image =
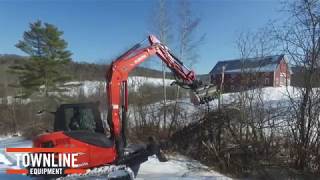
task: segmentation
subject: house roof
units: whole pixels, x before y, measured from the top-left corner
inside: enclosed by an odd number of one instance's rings
[[[275,71],[278,65],[283,58],[284,60],[284,56],[282,53],[281,55],[277,55],[261,57],[252,58],[244,59],[227,60],[223,61],[219,61],[215,66],[210,72],[210,74],[221,74],[223,65],[225,67],[225,71],[224,72],[228,74],[234,73],[247,72],[271,72]]]

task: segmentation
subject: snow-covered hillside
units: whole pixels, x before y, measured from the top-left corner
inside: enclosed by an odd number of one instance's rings
[[[271,101],[284,101],[288,100],[288,94],[293,97],[297,97],[297,91],[294,87],[290,86],[288,87],[266,87],[261,89],[261,92],[258,92],[258,89],[254,90],[249,90],[248,93],[261,93],[262,97],[262,100],[266,102]],[[98,92],[99,91],[105,91],[105,81],[82,81],[80,82],[70,82],[67,84],[74,84],[79,86],[71,88],[69,92],[67,92],[68,95],[73,96],[77,95],[82,92],[85,96],[88,96]],[[128,83],[130,90],[137,90],[137,88],[144,84],[151,84],[155,86],[162,86],[163,83],[161,78],[153,78],[137,76],[133,76],[128,78]],[[231,102],[238,93],[226,93],[222,95],[223,103],[227,104]],[[168,86],[175,80],[167,79],[165,81],[165,85]],[[210,102],[213,104],[217,103],[217,99],[216,101]],[[180,100],[185,103],[186,99]]]
[[[247,96],[252,97],[250,98],[255,97],[256,101],[258,98],[258,96],[261,96],[261,100],[266,104],[276,104],[280,103],[284,104],[289,102],[289,94],[291,98],[296,98],[298,95],[298,91],[294,87],[290,86],[287,87],[267,87],[259,89],[249,90],[245,92]],[[221,98],[222,104],[230,104],[236,101],[236,100],[240,94],[241,93],[235,92],[233,93],[227,93],[223,94]],[[218,101],[217,99],[215,100],[210,102],[210,104],[213,108],[217,106],[218,105]]]
[[[139,173],[137,180],[162,180],[191,179],[195,179],[199,180],[203,179],[210,180],[224,180],[229,178],[208,168],[197,161],[189,159],[183,156],[177,155],[170,157],[168,162],[160,162],[154,157],[150,157],[149,160],[141,165]],[[16,168],[16,160],[14,155],[9,153],[4,152],[6,147],[31,147],[31,140],[26,140],[20,137],[13,137],[11,138],[4,138],[0,140],[0,156],[1,162],[5,162],[0,165],[0,179],[12,179],[10,180],[31,179],[29,177],[21,175],[11,175],[5,174],[5,169],[10,168]],[[103,172],[105,168],[101,167],[94,170],[99,173],[94,175],[80,176],[72,176],[63,179],[107,179]]]
[[[88,96],[96,93],[100,91],[104,92],[105,90],[106,82],[104,81],[72,81],[74,82],[69,82],[65,84],[68,85],[78,85],[69,89],[71,90],[65,93],[70,96],[75,96],[81,93],[83,93],[83,95]],[[128,78],[128,85],[130,89],[131,90],[135,90],[144,84],[150,84],[156,86],[162,86],[164,81],[160,78],[155,78],[139,76],[133,76]],[[169,79],[165,79],[165,86],[169,86],[174,80]]]
[[[69,87],[67,92],[63,94],[70,96],[77,96],[81,94],[87,97],[94,94],[101,93],[99,94],[105,93],[105,89],[106,83],[105,81],[73,81],[65,84],[66,85],[73,85],[73,87]],[[270,87],[262,88],[263,101],[279,101],[288,100],[288,93],[292,95],[296,94],[295,88],[290,86],[288,87]],[[156,86],[162,86],[164,81],[160,78],[156,78],[137,76],[133,76],[128,78],[128,83],[129,89],[134,91],[144,84],[150,84]],[[32,101],[29,99],[16,99],[9,95],[6,100],[4,98],[0,98],[0,105],[6,101],[6,103],[11,104],[17,100],[21,103],[26,104]],[[238,93],[226,93],[222,95],[223,104],[227,104],[231,103],[234,98]],[[169,79],[165,79],[165,85],[168,86],[175,80]],[[210,105],[216,105],[218,101],[213,101]],[[257,90],[253,91],[249,91],[256,94]]]
[[[73,81],[65,83],[66,86],[70,86],[71,87],[67,87],[68,91],[64,92],[64,95],[70,96],[72,97],[77,96],[81,94],[87,97],[94,94],[99,93],[105,93],[106,83],[105,81]],[[128,79],[128,85],[130,89],[131,90],[135,90],[144,84],[150,84],[156,86],[162,86],[164,81],[160,78],[156,78],[139,76],[130,76]],[[9,96],[6,98],[0,98],[0,104],[11,104],[15,102],[19,103],[26,104],[30,103],[33,100],[28,98],[26,99],[22,99],[14,98],[13,96]],[[170,86],[170,84],[175,80],[169,79],[165,79],[165,84],[166,86]]]

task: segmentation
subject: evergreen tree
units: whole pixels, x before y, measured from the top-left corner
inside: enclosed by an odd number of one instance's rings
[[[63,85],[70,77],[63,70],[63,66],[72,60],[70,51],[66,50],[67,46],[67,42],[62,38],[63,32],[53,25],[39,21],[30,24],[30,29],[24,32],[23,37],[15,46],[30,56],[24,64],[10,67],[11,72],[18,74],[19,80],[19,85],[22,89],[21,97],[28,97],[36,92],[39,97],[49,97],[50,93],[56,95],[66,90],[65,86]]]

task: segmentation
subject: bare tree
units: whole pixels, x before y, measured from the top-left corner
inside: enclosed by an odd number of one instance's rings
[[[158,0],[154,18],[152,22],[152,24],[154,31],[157,35],[158,36],[160,41],[165,44],[169,44],[172,38],[172,36],[171,32],[172,28],[170,24],[170,19],[168,1],[166,0]],[[163,61],[162,64],[162,69],[163,75],[162,80],[163,78],[163,128],[165,129],[167,125],[167,100],[166,85],[165,81],[166,77],[166,65]]]
[[[287,119],[287,123],[290,129],[288,130],[291,140],[291,154],[294,161],[294,165],[301,170],[305,170],[307,169],[319,172],[320,168],[319,158],[320,122],[319,116],[320,104],[320,94],[319,89],[314,88],[312,84],[316,81],[319,81],[320,49],[320,0],[298,0],[300,1],[291,2],[287,9],[291,16],[283,25],[275,29],[275,35],[279,41],[283,44],[283,51],[290,57],[291,63],[300,69],[302,76],[302,87],[296,88],[297,89],[294,95],[288,93],[290,100],[290,104],[289,109],[290,115]]]
[[[200,24],[201,20],[199,17],[195,17],[192,11],[190,1],[188,0],[179,0],[178,6],[179,12],[178,17],[179,21],[178,28],[178,42],[179,56],[183,61],[187,63],[188,67],[193,67],[196,62],[197,64],[198,52],[197,54],[197,49],[201,43],[203,43],[205,36],[204,34],[199,37],[196,35],[196,31]]]
[[[227,123],[223,126],[217,126],[215,134],[216,140],[215,146],[218,152],[219,152],[224,143],[229,144],[237,144],[238,151],[233,147],[233,155],[237,154],[241,154],[240,158],[241,170],[249,171],[258,164],[257,159],[267,159],[273,157],[275,154],[275,134],[276,128],[275,124],[279,121],[278,109],[266,104],[264,98],[263,84],[264,72],[261,68],[266,64],[259,64],[259,59],[263,59],[267,56],[274,52],[274,43],[268,41],[267,31],[257,31],[256,33],[248,32],[240,33],[236,43],[237,50],[238,50],[241,63],[236,75],[233,80],[240,82],[240,89],[232,95],[229,104],[224,104],[223,108],[221,112],[222,114],[231,110],[236,110],[237,112],[235,116],[226,119]],[[229,140],[222,138],[227,131]],[[259,156],[258,156],[254,153],[259,153]],[[257,59],[251,59],[257,57]]]
[[[180,0],[178,4],[179,12],[178,16],[179,22],[177,29],[178,37],[178,47],[179,51],[178,55],[180,59],[188,65],[188,67],[194,67],[194,65],[197,61],[198,56],[197,49],[201,43],[203,43],[205,36],[206,35],[201,35],[199,38],[196,34],[196,30],[199,26],[201,19],[197,17],[195,17],[192,11],[191,6],[189,0]],[[172,121],[174,121],[173,124],[175,124],[176,119],[177,121],[178,100],[180,96],[180,89],[181,88],[177,87],[176,99],[174,107],[173,117]]]

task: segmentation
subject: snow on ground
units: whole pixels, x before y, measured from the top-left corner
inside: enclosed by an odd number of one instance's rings
[[[189,159],[183,156],[176,155],[169,157],[169,162],[160,162],[154,157],[150,157],[148,161],[142,164],[140,168],[139,173],[136,179],[139,180],[174,180],[183,179],[189,180],[193,179],[198,180],[221,180],[232,179],[227,177],[208,168],[197,161]],[[9,153],[4,152],[6,147],[31,147],[32,142],[21,137],[9,137],[11,138],[1,139],[0,142],[0,161],[4,163],[0,163],[0,180],[5,179],[17,180],[24,179],[31,179],[30,177],[21,175],[11,175],[5,174],[5,169],[10,168],[18,168],[16,165],[16,160],[14,155]],[[73,176],[65,179],[106,179],[104,172],[107,168],[105,167],[99,167],[92,171],[97,173],[93,176]]]
[[[251,90],[249,90],[246,92],[248,95],[257,97],[259,93],[261,93],[262,96],[262,100],[263,100],[265,104],[275,105],[278,103],[287,103],[289,102],[289,98],[288,94],[290,97],[294,98],[298,97],[298,90],[291,86],[285,87],[286,86],[282,87],[266,87],[261,89],[261,92],[257,89]],[[231,93],[226,93],[222,94],[221,101],[222,104],[229,104],[236,101],[237,97],[239,94],[239,92],[235,92]],[[218,106],[218,100],[216,99],[210,102],[210,106],[214,108]]]
[[[294,87],[290,86],[286,87],[269,87],[263,88],[263,100],[268,101],[273,101],[288,100],[288,94],[291,94],[289,95],[295,97],[297,96],[296,93],[298,91],[295,91]]]
[[[106,83],[105,81],[74,81],[64,84],[67,85],[72,85],[75,87],[68,87],[69,91],[64,93],[65,95],[72,96],[77,96],[81,94],[85,96],[89,96],[98,93],[105,93],[105,89]],[[287,93],[295,96],[297,92],[294,87],[290,86],[288,87],[268,87],[262,88],[263,100],[271,102],[271,101],[275,101],[288,100]],[[130,76],[128,79],[128,85],[131,90],[136,91],[141,85],[146,84],[151,84],[155,86],[162,86],[163,82],[162,78],[157,78],[138,76]],[[237,93],[226,93],[222,95],[222,99],[224,104],[228,104],[232,102]],[[7,99],[0,98],[0,104],[4,103],[6,99],[6,102],[6,103],[11,104],[15,101],[22,101],[19,99],[15,99],[8,95]],[[169,79],[165,79],[165,85],[168,86],[175,80]],[[26,104],[32,101],[30,99],[26,99],[21,103]],[[216,106],[218,101],[216,100],[210,104]],[[257,90],[254,91],[250,90],[247,92],[257,92]]]
[[[129,87],[130,87],[136,90],[138,87],[145,83],[150,84],[157,86],[162,86],[163,84],[163,79],[161,78],[141,77],[143,76],[133,76],[128,78],[128,83]],[[170,84],[175,80],[169,79],[165,79],[165,84],[166,86],[170,86]]]
[[[30,140],[26,140],[25,138],[21,137],[8,137],[6,138],[2,137],[0,141],[0,180],[4,179],[17,180],[30,179],[29,177],[21,175],[10,175],[6,174],[5,170],[8,168],[12,168],[14,169],[18,168],[16,162],[16,157],[14,154],[5,152],[5,148],[10,147],[31,147],[32,143]]]
[[[293,98],[297,97],[297,90],[290,86],[288,87],[266,87],[261,89],[261,93],[258,89],[249,90],[245,93],[249,96],[254,96],[257,101],[259,92],[261,95],[265,108],[273,107],[277,108],[282,107],[287,107],[289,104],[289,100],[288,93]],[[206,111],[209,105],[205,104],[198,106],[192,104],[189,98],[185,97],[186,98],[179,99],[177,104],[179,108],[179,114],[180,114],[177,118],[178,121],[186,124],[194,121],[202,117],[206,113],[200,113]],[[152,122],[160,122],[160,125],[162,125],[163,114],[162,110],[163,102],[154,102],[156,103],[149,104],[143,107],[144,115],[146,116],[143,116],[144,120]],[[228,105],[239,101],[239,92],[235,92],[229,93],[222,94],[221,100],[221,104]],[[134,113],[138,110],[133,106],[129,106],[128,116],[132,119],[137,118],[139,119],[139,113]],[[218,98],[209,103],[210,110],[212,110],[218,107]],[[167,103],[168,106],[172,105],[176,102],[172,100],[168,100]],[[170,119],[172,119],[172,113],[167,113],[169,121],[166,123],[170,123]],[[130,123],[134,123],[133,119]]]
[[[73,81],[65,83],[66,86],[75,86],[73,87],[68,87],[68,91],[64,93],[64,95],[71,96],[77,96],[81,93],[85,96],[89,96],[95,94],[99,92],[104,94],[105,90],[106,82],[104,81]],[[130,76],[128,79],[128,84],[130,89],[133,90],[137,90],[139,86],[140,86],[146,83],[147,84],[151,84],[155,86],[162,86],[163,82],[162,78],[157,78],[138,76]],[[26,104],[30,103],[32,100],[28,98],[29,99],[24,99],[14,98],[13,96],[9,96],[5,98],[0,98],[0,104],[11,104],[15,102]],[[166,86],[170,86],[170,84],[175,80],[169,79],[165,79],[165,84]]]
[[[83,95],[88,96],[96,93],[100,91],[105,91],[106,82],[104,81],[74,81],[66,83],[66,85],[77,85],[74,87],[70,88],[70,92],[65,93],[70,96],[75,96],[81,94],[79,93],[83,93]],[[144,84],[151,84],[155,86],[162,86],[163,82],[164,81],[160,78],[156,78],[139,76],[133,76],[128,78],[128,84],[129,88],[133,90],[137,90],[138,88]],[[165,79],[165,86],[169,86],[174,80],[169,79]]]
[[[156,157],[149,157],[149,160],[141,165],[139,173],[136,180],[171,180],[182,179],[191,180],[195,179],[200,180],[226,180],[230,178],[219,173],[209,169],[208,167],[203,165],[197,161],[189,159],[183,156],[178,155],[169,157],[169,162],[159,162]]]
[[[106,85],[105,81],[75,81],[67,83],[67,85],[79,85],[76,87],[70,88],[70,90],[67,94],[67,95],[74,96],[79,95],[80,91],[86,96],[88,96],[98,92],[99,91],[105,91],[105,85]],[[265,87],[260,90],[262,90],[263,100],[266,101],[275,101],[288,100],[288,94],[289,94],[294,97],[296,97],[298,92],[294,87],[290,86],[287,87],[285,86],[281,87]],[[130,89],[133,90],[137,90],[138,87],[144,84],[151,84],[155,86],[162,86],[163,83],[161,78],[156,78],[137,76],[133,76],[128,78],[128,84]],[[225,104],[226,103],[230,103],[233,97],[239,93],[226,93],[221,96]],[[175,80],[169,79],[165,79],[165,84],[166,86],[170,86],[170,84]],[[254,90],[250,90],[247,92],[252,93],[256,93],[259,91],[256,89]]]
[[[159,162],[155,156],[149,157],[149,160],[141,165],[138,175],[135,180],[177,180],[181,179],[186,180],[227,180],[232,179],[212,170],[198,162],[199,161],[192,160],[180,155],[170,156],[168,162]],[[86,179],[105,179],[106,172],[110,172],[111,167],[100,167],[92,170],[85,175],[86,176],[73,175],[62,178],[63,180]]]

